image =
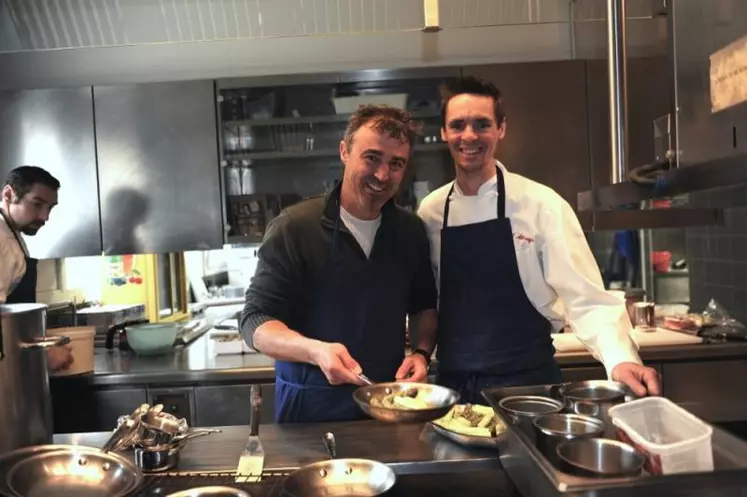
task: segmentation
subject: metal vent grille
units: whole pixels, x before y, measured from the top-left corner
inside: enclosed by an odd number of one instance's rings
[[[99,47],[151,43],[198,42],[222,40],[363,33],[420,29],[423,24],[423,11],[422,0],[0,0],[0,26],[11,26],[15,32],[15,40],[3,40],[6,46],[0,46],[0,51],[7,51],[12,47],[23,50]]]

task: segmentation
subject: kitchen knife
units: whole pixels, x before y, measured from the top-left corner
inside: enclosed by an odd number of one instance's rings
[[[237,472],[237,476],[243,479],[249,476],[259,479],[262,473],[265,455],[258,433],[260,418],[260,409],[262,401],[261,392],[261,387],[258,383],[251,386],[251,405],[252,409],[250,425],[250,434],[246,445],[240,456]]]

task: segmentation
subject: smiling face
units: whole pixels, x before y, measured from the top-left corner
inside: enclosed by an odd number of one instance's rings
[[[505,135],[505,121],[498,123],[495,113],[495,101],[493,97],[482,95],[465,93],[456,95],[449,100],[445,110],[445,121],[441,133],[443,140],[447,143],[457,169],[468,174],[473,174],[494,167],[494,158],[498,143]]]
[[[394,138],[375,128],[375,122],[369,122],[356,130],[348,146],[343,140],[340,144],[340,156],[344,166],[344,171],[341,195],[341,205],[354,216],[360,219],[375,219],[379,214],[383,205],[395,195],[403,179],[410,152],[410,145],[407,139]]]

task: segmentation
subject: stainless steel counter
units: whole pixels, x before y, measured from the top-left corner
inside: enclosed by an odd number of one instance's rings
[[[387,424],[372,420],[356,422],[283,425],[262,425],[259,434],[266,454],[265,469],[272,470],[292,469],[328,458],[320,437],[326,432],[331,430],[336,436],[338,457],[356,457],[374,459],[390,465],[397,474],[447,473],[497,470],[501,468],[497,451],[467,449],[443,438],[432,430],[428,424]],[[221,428],[223,432],[191,440],[182,451],[178,471],[186,473],[220,471],[234,471],[249,433],[249,426],[230,426]],[[110,432],[87,433],[55,435],[54,443],[101,447],[110,436]]]
[[[177,348],[173,354],[154,357],[138,356],[132,352],[97,349],[95,353],[93,374],[55,379],[61,381],[81,382],[93,385],[142,385],[149,384],[170,385],[204,383],[245,383],[274,381],[274,360],[258,353],[238,355],[212,356],[208,336],[204,335],[186,348]],[[657,363],[747,358],[747,343],[719,343],[718,344],[684,345],[646,348],[639,351],[645,363]],[[602,366],[587,352],[566,352],[555,355],[559,364],[563,368],[575,367]]]
[[[186,347],[177,347],[172,354],[159,356],[140,356],[130,351],[96,349],[94,356],[94,373],[72,377],[55,378],[55,381],[67,381],[82,382],[94,385],[117,385],[170,384],[231,381],[241,383],[274,380],[274,360],[262,354],[257,353],[213,356],[211,349],[207,333]]]

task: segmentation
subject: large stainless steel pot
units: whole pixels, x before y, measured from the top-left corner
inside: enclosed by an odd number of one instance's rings
[[[16,449],[33,445],[51,444],[53,435],[52,410],[45,349],[69,343],[69,337],[65,336],[46,338],[46,304],[8,304],[0,306],[0,434],[0,454]]]

